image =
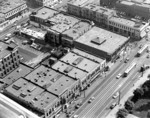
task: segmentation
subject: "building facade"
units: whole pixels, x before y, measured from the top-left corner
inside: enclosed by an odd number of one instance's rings
[[[150,9],[149,11],[150,6],[148,1],[146,0],[141,0],[139,1],[135,0],[137,1],[133,0],[129,1],[125,0],[118,0],[116,3],[116,9],[120,12],[124,12],[127,16],[134,17],[138,16],[139,17],[143,20],[144,20],[148,21],[150,18]]]
[[[145,29],[148,27],[149,23],[144,22],[136,20],[137,19],[128,19],[121,17],[114,16],[110,18],[108,23],[109,25],[109,30],[113,31],[113,32],[121,34],[126,36],[130,36],[132,38],[140,39],[144,37],[146,34]]]
[[[3,18],[6,20],[10,20],[23,14],[29,11],[28,10],[28,9],[25,1],[23,0],[9,0],[5,1],[5,0],[1,3],[0,8],[0,14],[3,14]]]
[[[14,70],[19,66],[20,62],[20,57],[17,47],[14,43],[12,43],[9,45],[8,45],[4,43],[0,42],[1,49],[0,50],[1,50],[0,53],[0,78],[3,78],[4,77]]]

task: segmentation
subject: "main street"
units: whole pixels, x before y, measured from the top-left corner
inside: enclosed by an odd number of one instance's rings
[[[97,87],[90,96],[94,96],[95,98],[95,100],[90,104],[86,102],[89,100],[86,100],[84,104],[82,106],[75,114],[79,115],[79,118],[95,118],[97,116],[98,116],[97,118],[101,118],[102,114],[103,115],[106,108],[105,106],[109,107],[108,106],[113,102],[110,102],[110,104],[108,104],[111,99],[112,99],[112,95],[117,92],[121,87],[122,89],[125,84],[130,81],[130,77],[123,78],[119,79],[116,79],[116,76],[120,73],[122,73],[123,74],[124,72],[130,64],[134,61],[138,63],[139,62],[138,59],[133,59],[136,57],[134,57],[137,52],[138,49],[137,48],[133,51],[132,51],[129,57],[130,59],[128,63],[120,62],[119,67],[115,69],[105,78],[107,80],[102,84],[104,85]],[[135,73],[133,78],[135,78],[139,75]],[[142,63],[140,63],[137,68],[140,67]]]

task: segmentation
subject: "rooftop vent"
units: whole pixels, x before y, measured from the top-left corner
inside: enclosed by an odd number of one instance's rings
[[[100,40],[100,37],[97,37],[91,40],[91,42],[95,44],[100,45],[106,41],[106,39],[102,38],[104,39],[101,38]]]

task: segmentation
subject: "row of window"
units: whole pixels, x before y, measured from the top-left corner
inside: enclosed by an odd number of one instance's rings
[[[5,16],[7,18],[13,15],[26,8],[27,8],[26,4],[23,5],[7,13]]]

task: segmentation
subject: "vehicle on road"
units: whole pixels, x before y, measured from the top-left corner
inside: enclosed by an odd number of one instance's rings
[[[116,77],[116,79],[118,79],[123,76],[122,75],[120,72]]]
[[[113,109],[116,105],[117,107],[117,103],[116,102],[112,103],[112,105],[110,107],[110,109]]]
[[[88,103],[91,103],[95,98],[96,97],[91,97],[88,101]]]
[[[137,56],[140,57],[144,52],[145,51],[148,49],[148,45],[146,44],[137,52]]]
[[[125,70],[124,75],[124,77],[127,77],[128,75],[136,66],[137,65],[136,62],[134,62]]]
[[[79,116],[78,115],[74,115],[73,118],[79,118]]]
[[[127,63],[129,60],[129,58],[126,58],[124,62]]]
[[[35,43],[32,43],[30,46],[35,49],[40,50],[41,50],[41,46]]]
[[[29,41],[25,40],[21,43],[24,45],[28,44],[28,42]]]
[[[113,96],[112,98],[115,99],[119,96],[119,92],[116,92]]]

